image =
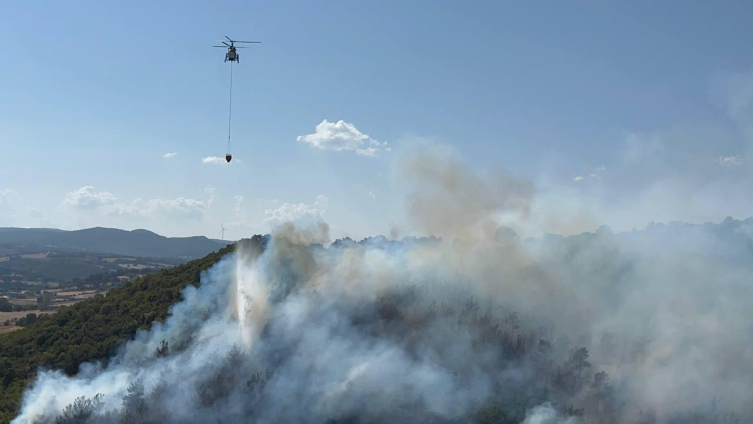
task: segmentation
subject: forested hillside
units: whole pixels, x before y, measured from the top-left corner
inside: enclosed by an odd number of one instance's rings
[[[166,318],[169,307],[180,299],[180,291],[190,284],[199,285],[201,271],[209,268],[233,249],[231,245],[207,256],[176,267],[140,278],[108,293],[106,297],[85,301],[64,309],[54,314],[40,316],[36,323],[16,332],[0,336],[0,423],[7,423],[15,416],[23,390],[34,378],[38,368],[43,367],[63,370],[70,375],[76,373],[81,363],[93,360],[107,361],[120,343],[131,338],[137,330],[149,328],[154,321],[161,321]]]

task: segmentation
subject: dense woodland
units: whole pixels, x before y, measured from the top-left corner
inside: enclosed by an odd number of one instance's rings
[[[81,363],[93,360],[107,361],[119,344],[130,338],[140,329],[148,329],[155,320],[165,320],[169,306],[180,300],[180,291],[189,284],[199,285],[200,272],[210,267],[234,248],[230,246],[217,252],[177,267],[142,277],[108,293],[106,297],[84,301],[53,314],[39,316],[34,323],[21,330],[0,336],[0,423],[7,423],[15,416],[23,391],[34,380],[38,367],[60,369],[71,375],[76,373]]]

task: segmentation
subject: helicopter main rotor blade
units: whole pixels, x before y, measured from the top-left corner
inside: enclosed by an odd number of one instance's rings
[[[225,36],[226,39],[232,42],[234,40],[231,39],[227,36]]]
[[[256,41],[235,41],[233,42],[244,43],[260,43],[262,42]]]
[[[220,46],[214,45],[216,46],[212,46],[212,47],[227,48],[226,46]]]

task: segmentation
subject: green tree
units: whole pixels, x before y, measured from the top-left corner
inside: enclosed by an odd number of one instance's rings
[[[582,347],[573,352],[569,361],[568,364],[577,374],[580,377],[583,371],[591,366],[591,364],[588,360],[589,356],[588,348]]]
[[[144,399],[144,388],[143,381],[140,379],[128,385],[127,393],[123,398],[123,423],[134,423],[143,421],[143,417],[146,411],[146,403]]]
[[[26,324],[27,325],[31,325],[37,322],[38,316],[34,313],[30,313],[25,316]]]
[[[76,399],[73,403],[69,405],[63,410],[63,414],[56,419],[56,424],[86,424],[99,407],[102,405],[102,394],[96,394],[93,398],[89,399],[83,396]]]

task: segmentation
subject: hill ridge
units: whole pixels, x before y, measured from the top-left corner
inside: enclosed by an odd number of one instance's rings
[[[166,237],[145,229],[124,230],[120,229],[103,227],[95,227],[78,230],[68,230],[33,228],[21,228],[5,227],[0,229],[0,243],[17,244],[26,244],[44,246],[55,246],[59,248],[82,251],[144,257],[200,258],[230,243],[216,241],[203,236],[175,237]]]

